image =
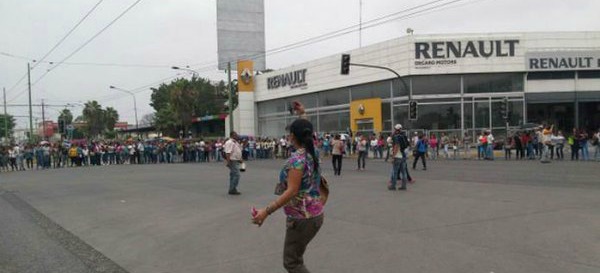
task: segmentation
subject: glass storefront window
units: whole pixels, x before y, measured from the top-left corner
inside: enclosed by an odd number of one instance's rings
[[[383,127],[382,125],[383,131],[391,131],[392,126],[391,121],[391,104],[389,103],[382,103],[382,115]]]
[[[304,105],[305,109],[316,108],[317,106],[317,94],[306,94],[308,95],[303,95],[294,97],[290,97],[285,99],[286,103],[288,103],[294,101],[298,101],[300,102]]]
[[[587,71],[579,71],[577,72],[579,80],[580,79],[599,79],[600,77],[600,70],[591,70]]]
[[[600,102],[583,102],[579,104],[579,124],[582,129],[589,131],[595,131],[600,129]]]
[[[413,95],[445,94],[459,94],[461,87],[461,79],[460,75],[428,75],[424,76],[416,76],[412,77],[412,85]]]
[[[523,103],[522,99],[517,101],[509,101],[509,107],[508,112],[509,110],[509,125],[512,126],[521,125],[523,122]]]
[[[552,71],[550,72],[529,72],[527,75],[527,79],[530,80],[551,80],[570,79],[574,79],[575,77],[575,72],[573,71]]]
[[[523,77],[521,73],[496,73],[492,74],[468,74],[464,75],[464,81],[465,93],[481,93],[502,92],[523,91]]]
[[[371,98],[380,98],[384,99],[390,97],[390,81],[379,81],[381,82],[376,82],[362,85],[354,86],[350,88],[352,97],[351,95],[352,100],[366,99]]]
[[[564,132],[569,132],[575,127],[574,120],[575,120],[574,113],[574,103],[541,103],[537,104],[527,104],[527,116],[528,122],[532,123],[545,124],[554,124],[556,129],[561,130]]]
[[[473,113],[475,118],[475,128],[488,128],[490,127],[489,120],[490,116],[489,109],[489,102],[490,101],[487,100],[483,101],[476,101],[475,104],[475,112]]]
[[[402,80],[396,78],[392,80],[394,97],[408,96],[410,83],[410,78],[408,77],[403,77]]]
[[[284,100],[280,99],[275,99],[277,100],[273,100],[261,102],[257,103],[258,110],[258,114],[259,116],[263,116],[269,114],[277,113],[286,111],[285,107],[285,103]]]
[[[397,124],[402,124],[403,126],[408,128],[409,123],[408,116],[408,105],[406,104],[403,104],[399,105],[395,105],[394,108],[394,125]]]
[[[464,128],[467,129],[471,129],[473,126],[473,103],[469,102],[465,102],[464,105]]]
[[[338,89],[319,93],[319,106],[335,106],[344,104],[348,104],[350,103],[349,90],[348,88],[341,88],[343,89]]]
[[[506,124],[500,109],[501,109],[503,103],[504,102],[495,100],[493,101],[492,102],[492,127],[505,127]]]
[[[350,127],[350,114],[348,110],[343,112],[333,113],[321,113],[319,116],[319,132],[346,132]]]
[[[418,107],[418,119],[415,121],[408,121],[408,107],[404,105],[401,105],[394,108],[395,123],[401,123],[405,128],[414,129],[442,130],[453,129],[460,129],[461,115],[460,103],[453,104],[432,104],[424,105],[420,104]]]
[[[259,121],[259,136],[264,137],[279,137],[286,134],[285,129],[287,125],[287,121],[286,118],[269,119],[261,118]]]

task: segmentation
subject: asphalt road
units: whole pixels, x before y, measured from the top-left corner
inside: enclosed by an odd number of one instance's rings
[[[386,190],[390,165],[380,161],[367,161],[367,171],[357,172],[354,160],[345,160],[341,177],[333,177],[330,162],[324,162],[324,172],[330,180],[332,193],[326,210],[324,226],[308,249],[305,260],[312,272],[582,272],[600,272],[600,164],[596,162],[555,162],[545,165],[535,161],[428,161],[428,171],[416,170],[410,173],[418,181],[405,192]],[[220,163],[198,164],[115,166],[7,173],[0,174],[0,272],[282,272],[282,250],[285,224],[283,212],[276,212],[260,229],[250,223],[250,206],[263,206],[274,199],[273,190],[282,161],[249,162],[247,172],[242,174],[241,196],[227,196],[228,170]]]

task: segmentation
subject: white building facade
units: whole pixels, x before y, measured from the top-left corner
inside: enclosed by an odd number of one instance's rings
[[[596,131],[600,126],[600,32],[544,32],[540,33],[502,33],[439,35],[411,35],[312,61],[256,76],[253,100],[241,100],[247,113],[254,113],[253,129],[248,116],[244,121],[246,134],[275,138],[284,134],[286,125],[295,118],[288,113],[287,104],[297,99],[305,105],[309,117],[318,132],[367,132],[378,133],[391,131],[393,124],[400,123],[413,130],[446,131],[458,134],[472,133],[491,128],[497,134],[505,133],[506,121],[511,128],[527,123],[547,123],[569,133],[573,127]],[[351,54],[351,63],[388,67],[401,75],[401,80],[388,70],[351,66],[349,75],[341,75],[340,68],[342,54]],[[418,120],[408,120],[408,100],[418,101]],[[499,110],[508,98],[508,120],[504,119]]]

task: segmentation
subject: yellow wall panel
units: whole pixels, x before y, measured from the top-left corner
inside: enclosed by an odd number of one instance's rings
[[[373,128],[376,134],[382,131],[382,102],[381,98],[370,98],[372,99],[356,100],[351,102],[350,107],[350,112],[351,128],[353,132],[356,132],[358,129],[357,121],[362,120],[373,119]]]

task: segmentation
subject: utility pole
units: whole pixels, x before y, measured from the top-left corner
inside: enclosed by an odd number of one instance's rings
[[[6,92],[5,88],[3,88],[3,92],[4,110],[4,119],[5,141],[8,141],[8,119],[7,115],[6,100]]]
[[[29,142],[32,143],[33,135],[33,122],[32,109],[31,90],[30,70],[30,65],[29,62],[27,66],[28,72],[28,84],[29,104],[29,127],[30,135]]]
[[[228,111],[230,132],[234,131],[233,124],[233,93],[231,81],[231,62],[228,62],[227,68],[228,78],[228,98],[229,104]]]
[[[42,105],[41,103],[42,111],[42,139],[45,140],[46,140],[46,129],[45,116],[45,112],[44,101],[42,98]]]
[[[359,48],[363,47],[362,46],[362,0],[359,0]]]

